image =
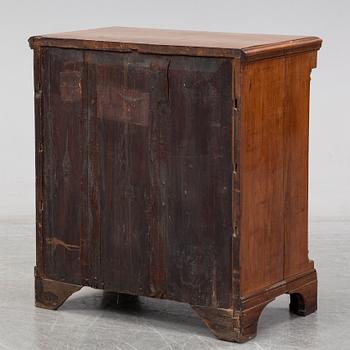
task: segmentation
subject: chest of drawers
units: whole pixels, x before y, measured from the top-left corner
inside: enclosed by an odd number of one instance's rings
[[[114,27],[101,29],[32,37],[29,42],[34,51],[35,91],[37,242],[37,261],[35,270],[36,306],[56,309],[73,293],[85,286],[117,292],[121,301],[143,296],[168,299],[189,303],[219,339],[242,342],[255,336],[259,316],[265,305],[283,293],[291,294],[290,311],[304,316],[316,310],[317,280],[313,262],[308,259],[307,219],[308,215],[308,131],[310,72],[316,65],[316,54],[322,41],[315,37],[297,37],[121,28]]]

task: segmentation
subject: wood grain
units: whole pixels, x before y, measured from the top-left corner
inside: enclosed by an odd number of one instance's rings
[[[169,123],[163,126],[163,130],[168,132],[169,137],[165,144],[167,168],[164,178],[167,187],[166,206],[170,217],[166,248],[168,260],[168,272],[169,276],[167,280],[168,296],[177,300],[179,298],[193,304],[227,307],[232,304],[231,290],[232,242],[232,219],[230,209],[232,198],[232,170],[231,155],[232,141],[231,137],[232,121],[232,66],[230,60],[220,59],[177,57],[172,59],[169,68],[169,90],[170,112]]]
[[[241,58],[248,61],[262,58],[273,57],[318,49],[322,41],[316,37],[309,37],[265,34],[246,34],[177,30],[166,30],[143,28],[109,27],[72,32],[61,33],[32,37],[30,41],[31,47],[46,46],[115,51],[133,51],[162,54],[187,55]]]
[[[298,315],[307,315],[317,310],[317,276],[308,254],[307,224],[308,190],[308,136],[310,72],[316,65],[316,51],[322,42],[319,38],[156,30],[114,27],[102,29],[36,37],[29,39],[34,50],[36,162],[36,229],[37,265],[35,269],[36,306],[55,309],[83,285],[117,293],[121,300],[137,300],[137,295],[175,300],[191,304],[212,332],[220,339],[242,342],[255,337],[259,317],[265,306],[280,294],[290,293],[290,311]]]
[[[216,337],[222,340],[231,341],[242,343],[247,341],[255,337],[257,333],[257,328],[259,319],[265,307],[278,296],[285,293],[290,294],[290,312],[301,316],[305,316],[317,310],[317,278],[315,269],[306,273],[295,276],[291,279],[287,279],[279,283],[273,285],[250,296],[241,299],[239,307],[227,308],[229,309],[208,307],[197,305],[192,306],[207,326],[213,333]]]
[[[285,248],[284,277],[287,278],[302,271],[312,269],[314,264],[308,259],[308,155],[309,133],[309,113],[310,79],[311,70],[316,66],[316,52],[311,52],[285,59],[286,72],[286,84],[285,99],[289,103],[285,103],[284,112],[285,116],[284,121],[284,178],[285,206],[284,210],[285,214]]]
[[[308,257],[307,229],[308,201],[308,129],[310,73],[315,64],[316,53],[305,53],[294,56],[251,63],[244,67],[242,84],[241,129],[241,218],[241,243],[240,247],[241,265],[241,292],[243,296],[306,270],[312,270],[313,266]]]
[[[44,161],[43,154],[44,137],[43,132],[43,92],[42,88],[43,80],[43,48],[37,48],[34,52],[34,96],[35,118],[35,166],[36,178],[35,180],[36,196],[35,204],[36,202],[36,269],[42,276],[44,273],[44,251],[43,218],[43,162]]]
[[[122,53],[83,52],[75,50],[47,49],[45,65],[45,156],[45,270],[48,278],[131,294],[161,297],[205,305],[231,306],[231,211],[225,210],[231,206],[231,165],[232,68],[230,60],[204,58],[159,56]]]
[[[35,276],[35,306],[38,307],[51,310],[56,310],[74,293],[79,291],[83,287],[80,285],[76,285],[49,279],[43,278],[39,275],[36,269]]]
[[[273,59],[249,64],[243,68],[241,116],[240,163],[241,183],[240,187],[241,201],[241,232],[240,255],[241,265],[240,287],[242,296],[255,290],[275,283],[283,279],[284,222],[283,163],[284,159],[283,146],[284,95],[285,71],[284,59]]]
[[[233,307],[238,310],[241,306],[240,277],[241,270],[240,265],[240,253],[241,211],[241,165],[240,161],[241,137],[241,120],[242,74],[243,70],[242,63],[238,60],[232,60],[232,101],[233,105],[232,116],[232,193],[232,201],[231,205],[232,215],[232,295]]]
[[[69,50],[56,49],[44,49],[43,64],[45,68],[43,78],[43,112],[44,118],[43,131],[43,148],[44,158],[43,169],[44,183],[43,194],[44,222],[43,233],[45,276],[51,279],[76,284],[81,284],[80,251],[80,240],[82,236],[82,225],[85,220],[85,215],[82,210],[85,199],[85,194],[82,190],[83,177],[86,170],[86,117],[83,111],[82,79],[83,75],[83,51]]]

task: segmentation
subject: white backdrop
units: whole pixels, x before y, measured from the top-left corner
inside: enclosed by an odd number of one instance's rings
[[[123,26],[203,30],[235,32],[315,35],[325,39],[319,54],[318,67],[312,75],[310,148],[310,220],[350,219],[350,115],[348,107],[350,99],[350,46],[348,42],[350,34],[350,5],[348,1],[275,0],[215,1],[167,0],[146,1],[90,0],[31,1],[1,0],[0,7],[1,52],[0,61],[0,219],[10,218],[15,219],[32,218],[34,211],[34,133],[33,110],[32,53],[27,43],[28,37],[32,35],[116,25]]]

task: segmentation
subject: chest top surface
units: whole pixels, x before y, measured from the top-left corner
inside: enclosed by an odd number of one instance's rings
[[[134,51],[146,53],[171,54],[239,58],[245,60],[253,60],[319,49],[322,41],[318,37],[308,36],[296,36],[261,34],[247,34],[178,30],[168,30],[140,28],[118,27],[101,28],[30,37],[29,41],[32,48],[43,46],[118,51]]]

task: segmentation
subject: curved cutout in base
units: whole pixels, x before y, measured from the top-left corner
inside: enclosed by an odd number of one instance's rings
[[[257,326],[260,315],[266,305],[274,299],[272,299],[243,311],[234,311],[231,309],[224,309],[207,307],[197,306],[191,306],[197,313],[205,324],[218,339],[243,343],[255,337],[257,332]]]
[[[313,269],[291,279],[280,282],[262,291],[244,298],[241,297],[238,303],[239,310],[199,306],[192,306],[195,311],[199,314],[203,321],[216,337],[223,340],[239,342],[244,342],[256,336],[258,320],[265,306],[280,295],[287,293],[291,295],[290,311],[298,315],[306,316],[317,310],[317,272]]]
[[[291,313],[302,316],[306,316],[316,311],[317,309],[317,281],[312,281],[312,282],[290,292],[289,291],[290,297],[290,303],[289,308]]]
[[[38,276],[35,276],[35,306],[42,308],[53,310],[57,310],[72,294],[80,290],[83,287],[80,285],[76,285],[52,280],[48,279],[44,279]]]

